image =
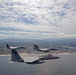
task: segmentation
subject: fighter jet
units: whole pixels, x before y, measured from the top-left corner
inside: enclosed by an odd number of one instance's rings
[[[16,51],[19,49],[22,49],[24,47],[12,47],[7,44],[6,43],[6,48],[11,50],[11,60],[14,62],[23,62],[31,64],[32,63],[39,62],[39,60],[48,59],[52,58],[53,56],[50,54],[26,54],[25,56],[19,55],[20,54]]]
[[[40,49],[39,48],[37,45],[33,45],[34,50],[40,51],[43,52],[49,52],[53,50],[58,50],[54,48],[50,48],[46,49],[48,48]]]
[[[12,47],[7,44],[6,43],[6,48],[11,50],[11,60],[14,62],[21,62],[32,63],[38,61],[40,59],[37,57],[25,57],[25,58],[20,56],[18,52],[17,51],[18,49],[22,49],[24,47]],[[24,58],[24,59],[23,60],[23,58]]]

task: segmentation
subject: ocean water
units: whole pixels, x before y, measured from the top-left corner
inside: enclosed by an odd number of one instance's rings
[[[19,63],[18,62],[10,63],[9,62],[8,58],[10,58],[10,56],[0,56],[0,75],[76,75],[76,54],[63,54],[59,55],[54,55],[57,56],[61,57],[58,59],[49,60],[45,60],[44,63],[38,64],[33,64]]]

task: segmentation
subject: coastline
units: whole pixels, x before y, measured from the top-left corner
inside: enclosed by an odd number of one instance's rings
[[[58,53],[52,52],[54,53],[48,53],[46,54],[58,55],[65,55],[72,54],[76,54],[76,52],[70,53],[72,52],[56,52]],[[10,56],[12,54],[0,54],[0,56]],[[32,54],[35,54],[33,53],[20,53],[20,55]],[[40,52],[40,54],[41,54],[41,53]],[[43,54],[43,53],[42,52],[42,54]]]

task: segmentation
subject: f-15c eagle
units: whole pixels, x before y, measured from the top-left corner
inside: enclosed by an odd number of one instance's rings
[[[44,52],[48,52],[53,51],[58,49],[52,48],[44,48],[40,49],[37,45],[33,45],[34,50]]]

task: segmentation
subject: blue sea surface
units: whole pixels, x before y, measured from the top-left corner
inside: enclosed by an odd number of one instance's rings
[[[63,54],[59,55],[54,55],[57,56],[61,57],[58,59],[47,60],[43,61],[46,63],[36,64],[29,64],[16,62],[12,63],[9,63],[8,57],[9,58],[11,57],[9,56],[0,56],[0,75],[76,75],[76,54]]]

